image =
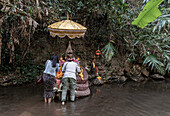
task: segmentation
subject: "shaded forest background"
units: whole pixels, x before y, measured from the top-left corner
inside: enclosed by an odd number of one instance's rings
[[[66,38],[61,38],[57,37],[53,38],[49,34],[47,26],[57,21],[66,20],[67,12],[69,13],[70,19],[81,24],[88,28],[84,38],[78,38],[71,40],[75,58],[76,57],[80,57],[81,65],[85,66],[85,62],[90,66],[93,55],[94,56],[97,49],[101,50],[103,55],[97,59],[97,61],[101,67],[101,75],[107,79],[119,78],[123,76],[131,80],[139,81],[143,78],[147,78],[155,74],[165,77],[169,77],[170,73],[170,39],[168,33],[169,24],[168,26],[169,15],[168,14],[169,10],[167,1],[165,1],[159,6],[163,15],[143,29],[133,25],[131,23],[138,15],[147,1],[141,1],[129,0],[125,1],[119,0],[89,0],[85,1],[71,0],[0,0],[0,7],[1,11],[0,14],[0,52],[1,64],[0,68],[1,72],[0,81],[2,83],[9,81],[13,84],[29,83],[37,80],[44,69],[45,61],[50,58],[53,54],[57,54],[60,58],[66,49]]]

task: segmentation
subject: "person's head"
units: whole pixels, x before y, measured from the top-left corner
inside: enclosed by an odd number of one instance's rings
[[[72,54],[67,54],[67,61],[71,62],[72,60],[73,62],[72,55]]]
[[[56,67],[56,64],[59,63],[59,60],[57,55],[53,55],[51,58],[52,62],[52,67]]]
[[[68,52],[67,54],[67,58],[72,58],[73,56],[72,52]]]

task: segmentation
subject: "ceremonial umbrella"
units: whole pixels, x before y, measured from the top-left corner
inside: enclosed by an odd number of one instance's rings
[[[69,21],[69,17],[67,13],[67,20],[63,20],[52,24],[48,26],[48,30],[50,31],[50,35],[53,37],[57,36],[56,35],[60,37],[61,38],[65,37],[66,36],[70,38],[70,39],[74,39],[75,37],[80,38],[80,37],[84,37],[85,33],[87,29],[86,27],[82,26],[82,25],[70,20]]]

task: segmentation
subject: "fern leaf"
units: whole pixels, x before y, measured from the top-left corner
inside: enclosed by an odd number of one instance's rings
[[[107,45],[106,44],[104,48],[101,49],[103,50],[101,50],[104,55],[105,53],[105,57],[107,61],[110,61],[113,56],[115,56],[115,53],[119,53],[118,52],[114,46],[113,46],[111,42],[110,41]]]
[[[148,2],[138,16],[132,23],[134,25],[136,25],[142,28],[143,28],[149,23],[155,20],[158,16],[162,15],[160,10],[158,9],[158,5],[159,5],[165,0],[152,0]]]

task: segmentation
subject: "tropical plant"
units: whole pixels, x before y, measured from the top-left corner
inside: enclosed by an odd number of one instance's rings
[[[166,66],[166,69],[165,69],[169,74],[170,70],[170,61],[169,61]]]
[[[151,69],[152,70],[157,70],[157,71],[161,73],[159,74],[164,74],[165,72],[163,66],[164,68],[164,64],[155,58],[159,58],[158,57],[157,55],[150,55],[146,57],[143,63],[144,64],[148,65]]]
[[[148,24],[147,28],[141,29],[135,26],[131,25],[132,19],[134,19],[139,12],[142,5],[142,1],[131,3],[124,0],[89,0],[85,1],[73,0],[23,0],[25,1],[19,0],[1,0],[0,3],[1,12],[0,13],[0,29],[2,37],[0,35],[0,47],[1,45],[1,38],[2,40],[2,68],[7,72],[15,71],[19,76],[25,76],[24,81],[31,81],[27,78],[37,76],[40,72],[33,63],[35,63],[34,58],[35,54],[41,51],[41,48],[35,50],[34,53],[31,50],[33,44],[36,40],[37,36],[42,35],[48,35],[48,31],[47,26],[52,23],[56,21],[66,19],[66,14],[68,11],[70,15],[70,19],[80,23],[87,27],[89,29],[84,37],[88,40],[84,43],[89,46],[90,50],[94,50],[88,45],[94,44],[94,46],[105,46],[102,50],[102,54],[103,52],[108,62],[115,56],[117,52],[123,55],[129,56],[130,61],[137,61],[139,57],[143,56],[144,59],[147,59],[145,64],[157,71],[162,68],[167,71],[169,71],[169,44],[168,31],[167,27],[169,18],[168,12],[169,10],[166,5],[160,5],[160,8],[163,15],[159,17],[152,23]],[[114,36],[114,43],[110,41],[109,37],[111,32]],[[158,61],[164,63],[161,66],[157,63]],[[157,54],[156,58],[153,54]],[[143,0],[145,1],[149,3],[148,0]],[[37,71],[33,72],[34,68]],[[29,74],[31,70],[33,73]],[[143,20],[145,16],[141,18]],[[22,59],[22,62],[19,61]],[[152,56],[150,60],[150,56]],[[155,62],[152,60],[156,60]]]
[[[164,12],[162,14],[164,15],[162,15],[156,19],[153,23],[154,24],[153,31],[154,33],[158,28],[158,34],[160,34],[162,28],[164,28],[163,30],[166,32],[168,32],[168,30],[164,27],[166,27],[166,24],[167,26],[170,21],[170,17],[169,19],[170,15],[170,14],[168,14],[170,11],[170,9],[168,8],[163,8],[162,12]]]
[[[165,0],[152,0],[148,2],[138,16],[132,23],[134,25],[136,25],[142,28],[143,28],[149,23],[155,20],[158,16],[162,15],[160,10],[158,9],[158,5],[159,5]]]
[[[108,63],[112,58],[113,57],[117,54],[115,53],[119,53],[118,52],[111,42],[110,42],[103,47],[105,48],[102,48],[101,52],[102,50],[102,54],[105,54],[105,58]]]

